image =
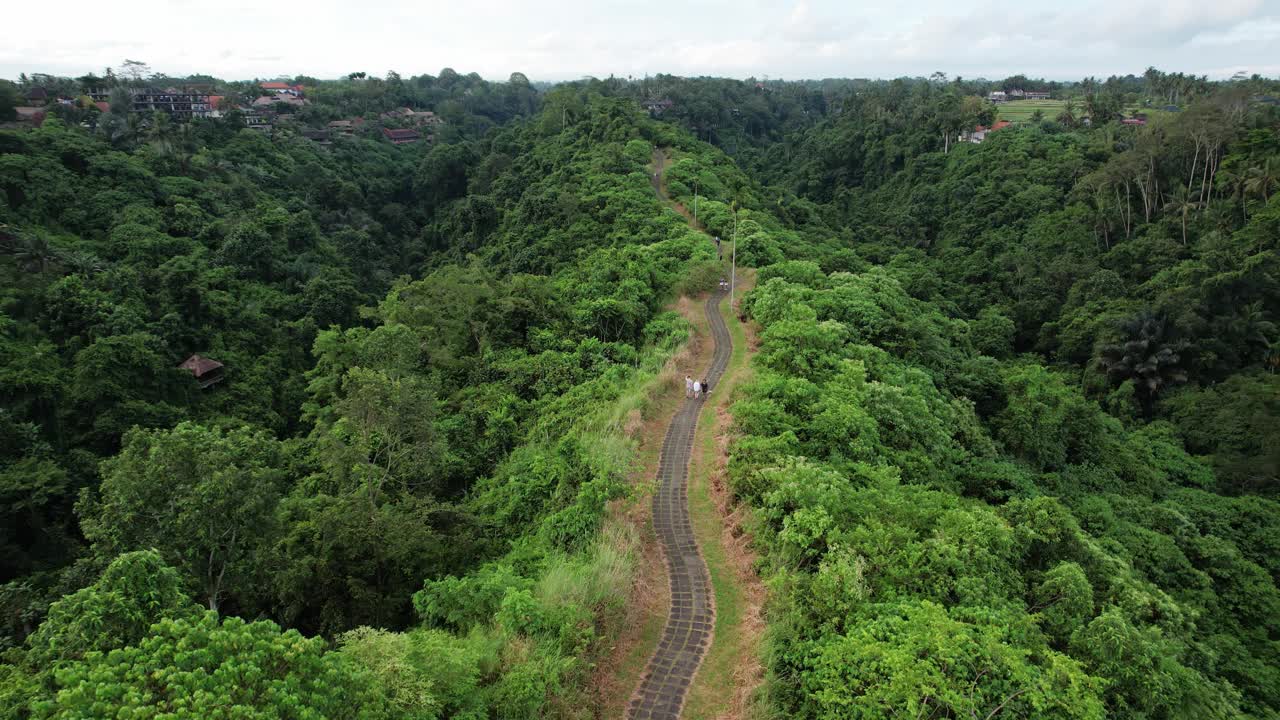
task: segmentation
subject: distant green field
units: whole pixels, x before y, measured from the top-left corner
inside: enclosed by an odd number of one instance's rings
[[[998,104],[998,119],[1013,122],[1022,122],[1029,121],[1036,110],[1040,110],[1046,119],[1053,119],[1060,113],[1065,104],[1064,100],[1050,99],[1048,100],[1024,100],[1012,101]]]
[[[1028,122],[1037,109],[1041,111],[1045,119],[1055,119],[1061,112],[1067,101],[1056,99],[1048,100],[1025,100],[1002,103],[997,105],[998,120],[1006,120],[1012,122]],[[1163,110],[1149,107],[1129,106],[1123,110],[1125,116],[1132,116],[1136,113],[1145,113],[1150,120],[1154,121],[1158,118],[1165,118],[1175,114]],[[1084,117],[1085,111],[1083,103],[1077,98],[1076,103],[1076,111],[1077,117]]]

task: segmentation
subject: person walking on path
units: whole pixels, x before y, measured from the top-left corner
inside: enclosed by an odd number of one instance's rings
[[[696,400],[696,398],[700,397],[701,391],[701,386],[700,382],[695,380],[693,384],[693,396]]]
[[[690,376],[686,375],[686,397],[693,397],[694,382]]]
[[[705,377],[701,382],[701,389],[704,395],[708,395],[710,391],[710,385],[707,379]]]

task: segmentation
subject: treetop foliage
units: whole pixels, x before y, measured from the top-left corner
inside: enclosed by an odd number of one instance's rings
[[[627,494],[636,450],[631,433],[691,330],[668,302],[713,287],[725,269],[708,234],[757,277],[740,310],[757,331],[750,380],[733,396],[728,487],[749,510],[769,591],[766,711],[784,717],[1271,718],[1279,711],[1280,379],[1280,199],[1275,83],[1256,77],[1221,83],[1163,72],[1059,84],[1026,78],[785,81],[660,77],[536,85],[518,73],[502,84],[445,69],[435,76],[292,77],[310,99],[265,134],[238,112],[186,122],[70,103],[33,129],[0,129],[0,718],[93,717],[480,718],[584,717],[594,711],[587,686],[623,621],[639,540],[607,522],[609,502]],[[1015,123],[967,143],[963,134],[998,117],[982,96],[993,89],[1047,90],[1066,102],[1060,115]],[[55,94],[160,82],[140,63],[116,75],[0,83],[0,115],[37,84]],[[431,141],[396,147],[379,136],[384,113],[404,106],[443,117]],[[656,149],[667,155],[666,191],[697,225],[654,197],[651,161]],[[195,353],[223,365],[206,388],[179,364]],[[367,127],[322,143],[303,133],[358,116]],[[189,78],[245,100],[265,93],[256,84]]]

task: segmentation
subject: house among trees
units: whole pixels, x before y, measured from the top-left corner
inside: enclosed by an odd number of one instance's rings
[[[209,94],[188,90],[179,90],[175,88],[159,89],[151,88],[141,90],[132,91],[132,109],[136,112],[146,114],[154,112],[163,112],[175,119],[188,120],[194,117],[206,117],[211,109]]]
[[[1009,127],[1012,123],[1009,121],[1000,120],[990,127],[979,125],[975,126],[974,130],[966,134],[962,139],[968,142],[977,144],[984,141],[988,133]]]
[[[47,114],[46,110],[42,107],[35,107],[24,106],[15,108],[18,121],[28,123],[38,128],[43,122]]]
[[[295,107],[301,107],[310,104],[308,100],[294,95],[286,94],[277,94],[258,97],[252,102],[252,106],[260,108],[269,108],[274,106],[278,103],[284,104]]]
[[[131,98],[131,110],[140,113],[164,112],[176,120],[189,120],[196,117],[220,117],[216,103],[223,97],[210,95],[208,90],[191,87],[180,89],[170,87],[165,89],[151,88],[126,90]],[[112,88],[98,87],[89,89],[85,93],[103,113],[108,111]]]
[[[198,354],[193,354],[178,366],[179,368],[190,372],[200,385],[201,389],[205,389],[224,379],[223,364],[215,360],[203,357]]]
[[[357,118],[331,121],[326,125],[330,131],[340,133],[344,135],[353,135],[356,129],[364,123],[363,118],[355,117]]]
[[[299,85],[282,82],[260,82],[259,87],[264,90],[281,95],[289,95],[295,97],[301,97],[303,94],[303,87]]]
[[[1009,101],[1026,100],[1046,100],[1050,98],[1050,92],[1034,91],[1025,91],[1021,89],[1012,89],[1007,92],[1003,91],[993,91],[986,97],[990,102],[997,103],[1001,103]]]
[[[238,110],[242,113],[244,122],[247,128],[268,132],[272,131],[273,123],[274,113],[254,108],[239,107]]]
[[[302,136],[320,145],[332,145],[328,129],[305,128],[299,132]]]
[[[28,103],[33,106],[44,106],[48,101],[49,97],[48,92],[45,88],[37,86],[30,89],[27,94]]]
[[[674,103],[668,99],[650,99],[641,104],[647,111],[654,115],[659,115],[673,107]]]
[[[411,129],[403,129],[383,128],[382,133],[389,141],[396,145],[410,144],[416,142],[421,139],[421,135],[417,130]]]

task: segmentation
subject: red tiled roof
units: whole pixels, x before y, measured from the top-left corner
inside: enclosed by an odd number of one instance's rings
[[[190,371],[197,378],[223,367],[223,364],[215,360],[202,357],[197,354],[193,354],[178,367]]]
[[[109,102],[103,101],[97,101],[93,103],[102,113],[106,113],[110,111],[110,106]]]
[[[260,87],[264,89],[273,90],[285,90],[292,89],[292,87],[289,83],[281,82],[261,82]]]
[[[1000,120],[995,123],[991,128],[993,131],[1009,127],[1012,123],[1009,121]]]
[[[218,105],[224,98],[224,96],[211,95],[209,98],[209,104],[211,108],[216,110]]]

